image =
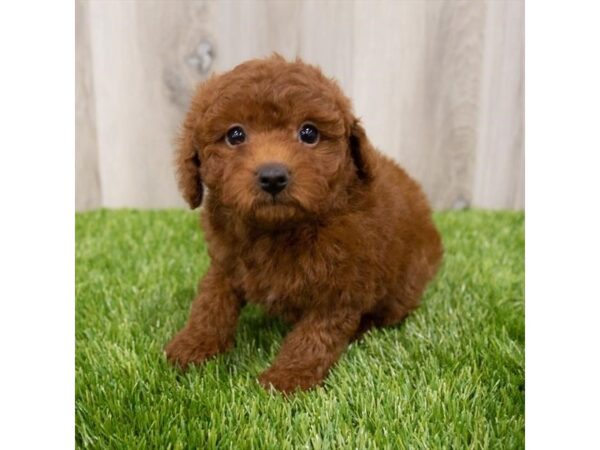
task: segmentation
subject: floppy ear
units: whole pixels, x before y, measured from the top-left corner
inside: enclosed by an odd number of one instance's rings
[[[374,151],[370,143],[367,138],[365,131],[358,119],[354,119],[350,127],[349,146],[350,154],[356,168],[356,172],[359,179],[365,181],[369,181],[372,179],[375,160]]]
[[[193,129],[186,123],[179,139],[176,154],[177,173],[179,188],[184,198],[192,209],[197,208],[201,204],[203,196],[203,187],[200,172],[200,167],[201,163],[200,159],[199,150],[195,144],[193,137]]]

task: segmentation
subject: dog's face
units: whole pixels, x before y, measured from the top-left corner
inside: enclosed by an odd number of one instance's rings
[[[300,62],[290,63],[276,56],[266,59],[247,62],[222,75],[211,78],[199,88],[187,116],[178,152],[178,165],[180,188],[191,207],[198,207],[202,200],[202,184],[206,185],[218,205],[259,226],[274,227],[320,217],[335,208],[343,207],[349,189],[369,181],[371,148],[362,129],[352,114],[350,103],[335,83],[324,77],[318,69]]]

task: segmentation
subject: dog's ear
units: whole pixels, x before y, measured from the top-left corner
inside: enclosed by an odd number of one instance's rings
[[[373,171],[375,162],[374,151],[366,135],[366,132],[358,119],[354,119],[350,127],[349,144],[349,149],[351,157],[356,168],[356,172],[359,179],[365,181],[370,181],[373,176]]]
[[[176,153],[176,157],[177,173],[179,188],[184,198],[192,209],[194,209],[201,205],[203,194],[203,187],[200,172],[200,166],[201,164],[199,150],[195,144],[194,138],[193,127],[186,121],[183,127],[183,130],[179,138]]]

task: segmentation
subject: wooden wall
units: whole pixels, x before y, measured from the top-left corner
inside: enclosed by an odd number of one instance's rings
[[[173,140],[195,84],[206,78],[211,72],[228,70],[243,60],[278,52],[289,58],[299,56],[322,67],[326,73],[337,78],[354,103],[356,113],[362,117],[371,140],[384,152],[396,159],[421,183],[437,209],[471,207],[523,209],[524,205],[524,6],[522,0],[463,1],[459,0],[291,1],[134,1],[76,0],[76,209],[101,207],[176,207],[185,205],[177,192],[172,165]]]

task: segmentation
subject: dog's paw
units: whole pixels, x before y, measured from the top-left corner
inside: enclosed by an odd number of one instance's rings
[[[271,367],[271,368],[262,373],[259,377],[260,384],[267,389],[273,388],[283,393],[287,394],[292,393],[298,390],[307,390],[320,384],[323,380],[323,378],[315,375],[315,374],[305,370],[282,369],[275,367]]]
[[[184,370],[191,364],[199,364],[223,351],[218,344],[210,339],[196,337],[191,335],[183,329],[168,343],[165,349],[167,360],[172,364]]]

